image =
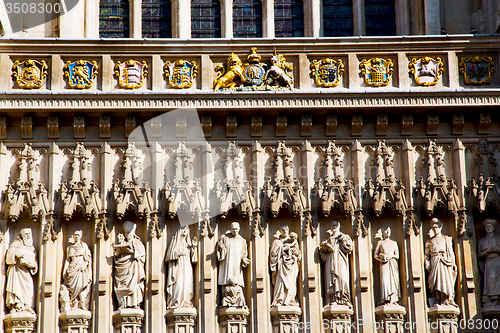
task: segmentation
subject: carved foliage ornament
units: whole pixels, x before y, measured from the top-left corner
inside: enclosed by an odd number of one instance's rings
[[[193,84],[198,72],[198,67],[196,61],[178,60],[174,62],[167,61],[164,67],[164,75],[168,78],[168,82],[170,87],[179,89],[188,88],[192,87]]]
[[[490,83],[491,79],[491,75],[494,71],[494,63],[492,57],[472,56],[474,57],[464,57],[460,59],[459,66],[460,71],[464,76],[464,80],[466,84],[470,85],[479,84]]]
[[[120,87],[130,89],[141,88],[143,85],[148,72],[147,70],[148,68],[146,61],[127,60],[129,61],[122,62],[118,61],[114,68],[114,73],[118,78],[118,82]]]
[[[410,73],[414,75],[415,81],[418,85],[427,86],[432,86],[437,84],[439,80],[440,75],[444,72],[442,59],[439,57],[434,58],[426,56],[427,57],[413,58],[410,63],[409,66]]]
[[[391,75],[392,75],[394,66],[392,60],[387,58],[377,58],[363,59],[360,64],[361,74],[364,75],[365,81],[367,85],[377,87],[382,86],[386,86],[389,84]]]
[[[310,66],[311,70],[311,76],[313,76],[315,80],[316,85],[320,87],[337,87],[339,84],[341,79],[344,72],[344,63],[342,59],[335,59],[326,58],[319,60],[313,60]]]
[[[85,60],[78,60],[73,62],[67,61],[64,67],[64,74],[68,79],[68,84],[70,88],[77,89],[87,89],[92,87],[94,80],[97,76],[98,65],[95,60],[91,61]]]
[[[24,61],[16,60],[12,68],[12,74],[15,79],[16,84],[19,88],[24,89],[38,89],[42,87],[45,79],[47,75],[48,66],[45,60],[35,60],[29,59]]]

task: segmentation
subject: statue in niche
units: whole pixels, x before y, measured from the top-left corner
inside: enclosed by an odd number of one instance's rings
[[[247,307],[243,295],[244,280],[242,268],[247,266],[249,263],[246,239],[239,235],[240,227],[239,222],[231,222],[231,231],[226,232],[217,243],[217,258],[220,263],[219,270],[218,284],[222,286],[223,294],[223,298],[222,307]]]
[[[327,231],[329,236],[321,243],[319,248],[321,259],[326,262],[325,269],[325,274],[326,290],[329,297],[329,304],[345,305],[351,308],[352,304],[350,300],[350,290],[349,286],[350,282],[349,265],[348,255],[352,253],[353,245],[352,239],[349,235],[345,234],[340,231],[340,222],[335,220],[331,224],[331,229]]]
[[[89,310],[90,299],[91,295],[92,273],[92,255],[86,243],[81,241],[82,235],[82,230],[76,230],[68,241],[72,245],[67,246],[66,257],[62,275],[63,277],[63,283],[60,290],[61,310],[65,312],[69,310],[78,308],[85,310]]]
[[[497,221],[494,219],[487,219],[483,222],[486,232],[486,236],[479,241],[478,248],[479,257],[481,261],[480,264],[484,277],[484,285],[482,301],[483,306],[500,306],[500,237],[494,234],[497,227]]]
[[[297,286],[297,279],[299,271],[299,264],[301,257],[298,242],[298,236],[295,232],[290,233],[288,225],[282,224],[275,235],[275,239],[271,245],[270,256],[270,266],[272,274],[272,282],[274,286],[273,300],[271,306],[300,306],[296,300]]]
[[[429,232],[430,239],[425,243],[425,267],[429,272],[429,280],[428,278],[429,289],[433,295],[429,300],[429,306],[445,305],[458,307],[454,300],[455,290],[455,284],[457,276],[457,269],[453,247],[452,238],[448,236],[442,235],[442,222],[436,218],[431,219],[431,228]]]
[[[7,274],[6,295],[6,306],[13,312],[27,311],[34,314],[35,297],[33,280],[32,275],[36,274],[38,269],[36,249],[33,245],[32,231],[30,227],[22,229],[18,238],[13,241],[9,247],[6,257],[6,262],[8,266]]]
[[[190,238],[190,230],[188,226],[184,226],[177,230],[171,241],[167,251],[166,260],[168,264],[167,277],[167,309],[180,308],[192,308],[194,307],[191,301],[193,297],[194,285],[194,279],[192,263],[196,263],[197,259],[198,242],[196,237]]]
[[[391,233],[391,228],[387,226],[378,231],[376,237],[380,239],[377,244],[374,255],[374,258],[380,262],[381,304],[397,304],[401,296],[400,290],[399,269],[398,267],[399,253],[398,245],[396,241],[390,239]]]
[[[119,304],[119,308],[139,308],[144,296],[146,274],[144,268],[146,251],[143,244],[135,233],[137,225],[129,221],[125,221],[124,226],[125,237],[122,233],[118,235],[118,244],[113,244],[114,252],[115,276],[115,281],[114,290]]]

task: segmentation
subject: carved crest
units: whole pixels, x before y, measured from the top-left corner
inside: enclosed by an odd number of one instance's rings
[[[466,84],[471,85],[476,85],[481,84],[490,83],[491,79],[491,75],[494,71],[494,63],[492,57],[474,56],[472,57],[464,57],[460,59],[459,66],[460,71],[464,76],[464,80]]]
[[[433,58],[425,56],[427,57],[413,58],[410,63],[409,66],[410,73],[414,75],[415,81],[418,85],[427,86],[432,86],[437,84],[439,80],[441,74],[444,72],[442,59],[439,57]]]
[[[45,79],[47,75],[48,66],[45,60],[37,60],[30,59],[22,61],[16,60],[12,68],[13,76],[15,80],[17,86],[22,89],[38,89],[42,87]]]
[[[313,60],[311,66],[311,74],[315,79],[316,85],[320,87],[337,87],[339,84],[341,79],[344,72],[344,63],[342,59],[334,59],[327,58],[319,60]]]
[[[167,61],[164,67],[164,73],[168,78],[169,86],[173,88],[183,89],[192,87],[198,71],[198,67],[195,61],[179,60],[173,62]]]
[[[360,64],[361,74],[364,75],[366,84],[370,86],[374,86],[377,87],[382,86],[386,86],[389,84],[391,75],[392,75],[394,66],[392,60],[387,58],[377,58],[363,59]]]
[[[83,89],[87,89],[92,87],[94,80],[97,76],[98,65],[95,60],[91,61],[85,60],[78,60],[73,62],[67,61],[64,67],[64,74],[68,79],[68,84],[70,88]]]
[[[129,60],[124,62],[117,61],[117,62],[114,68],[114,72],[118,79],[119,86],[123,88],[132,89],[139,88],[143,86],[146,77],[148,73],[148,66],[146,61]]]

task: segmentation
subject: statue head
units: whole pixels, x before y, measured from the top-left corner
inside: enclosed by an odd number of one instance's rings
[[[129,241],[133,239],[135,235],[135,231],[137,226],[136,224],[130,221],[126,221],[124,224],[125,238],[126,236],[127,241]]]
[[[181,236],[186,237],[189,235],[189,228],[186,224],[186,226],[181,227]]]
[[[386,226],[382,228],[382,235],[383,239],[387,239],[390,238],[391,234],[391,228],[388,226]]]
[[[240,230],[240,226],[238,222],[235,221],[231,223],[231,233],[235,236],[237,236],[238,235]]]
[[[279,231],[281,235],[281,237],[286,238],[289,236],[289,227],[285,224],[281,224],[283,225],[280,225]]]
[[[78,230],[74,231],[74,232],[72,236],[74,243],[79,243],[81,241],[82,235],[82,230]]]
[[[488,234],[492,234],[495,230],[497,226],[497,221],[494,219],[485,219],[483,222],[483,224],[487,233]]]
[[[443,225],[441,221],[439,219],[435,218],[434,218],[430,220],[431,224],[431,228],[435,236],[436,235],[440,235],[442,230]]]
[[[337,220],[333,220],[331,223],[331,229],[335,232],[339,230],[340,230],[340,222]]]
[[[32,232],[31,228],[22,228],[20,234],[22,239],[25,246],[33,246],[33,243]]]

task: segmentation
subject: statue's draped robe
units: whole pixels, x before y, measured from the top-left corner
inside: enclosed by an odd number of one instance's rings
[[[144,295],[144,285],[146,276],[144,267],[145,259],[145,247],[137,237],[131,241],[127,242],[125,246],[117,248],[115,255],[115,292],[121,308],[136,307],[142,302]]]
[[[36,257],[36,249],[32,246],[25,246],[22,239],[18,238],[12,242],[7,252],[6,259],[6,264],[8,265],[6,291],[6,304],[8,308],[12,308],[16,306],[16,304],[21,304],[23,307],[33,309],[35,304],[35,298],[33,281],[32,276],[37,273],[38,267]],[[28,268],[25,264],[30,264],[34,268]]]
[[[284,248],[290,246],[290,244],[286,244],[283,239],[275,239],[271,245],[270,256],[270,265],[272,273],[272,281],[274,286],[273,301],[271,306],[296,306],[297,304],[295,298],[297,290],[296,283],[299,271],[298,262],[300,260],[299,255],[298,247],[290,249]],[[296,249],[296,254],[291,252]]]
[[[64,282],[70,293],[70,300],[73,301],[77,299],[79,295],[84,292],[90,296],[90,288],[92,281],[92,256],[87,244],[82,242],[67,247],[67,257],[63,271]]]
[[[353,245],[352,240],[348,235],[339,232],[331,235],[325,242],[331,246],[333,250],[323,254],[323,257],[326,262],[325,268],[326,274],[326,289],[331,298],[331,301],[340,304],[350,304],[350,290],[349,286],[350,280],[348,254],[352,252]]]
[[[428,284],[431,292],[439,292],[447,296],[448,299],[453,299],[455,292],[455,283],[457,275],[457,268],[452,243],[452,237],[441,235],[437,235],[426,242],[425,253],[429,261],[430,266]]]
[[[380,261],[380,265],[381,297],[383,302],[395,303],[399,300],[401,295],[400,293],[399,270],[398,265],[399,251],[397,243],[393,240],[388,239],[384,240],[380,240],[377,245],[375,252],[375,257],[379,258],[383,257],[390,258],[387,262]]]
[[[166,260],[168,264],[167,279],[167,307],[170,308],[192,306],[191,301],[193,297],[193,287],[194,283],[192,262],[197,262],[196,251],[192,251],[185,238],[183,236],[178,240],[172,240],[176,242],[168,252]]]
[[[218,285],[229,285],[229,278],[233,277],[234,281],[237,285],[244,286],[244,281],[242,267],[242,261],[248,257],[246,240],[239,235],[235,236],[227,232],[219,241],[217,254],[219,261],[221,261],[219,268],[219,274]]]
[[[483,295],[490,297],[500,297],[500,254],[497,252],[491,252],[486,255],[483,259],[485,259],[484,266],[484,284]],[[485,237],[480,240],[478,246],[478,252],[480,253],[486,250],[495,247],[500,247],[500,236],[493,236],[491,237]]]

